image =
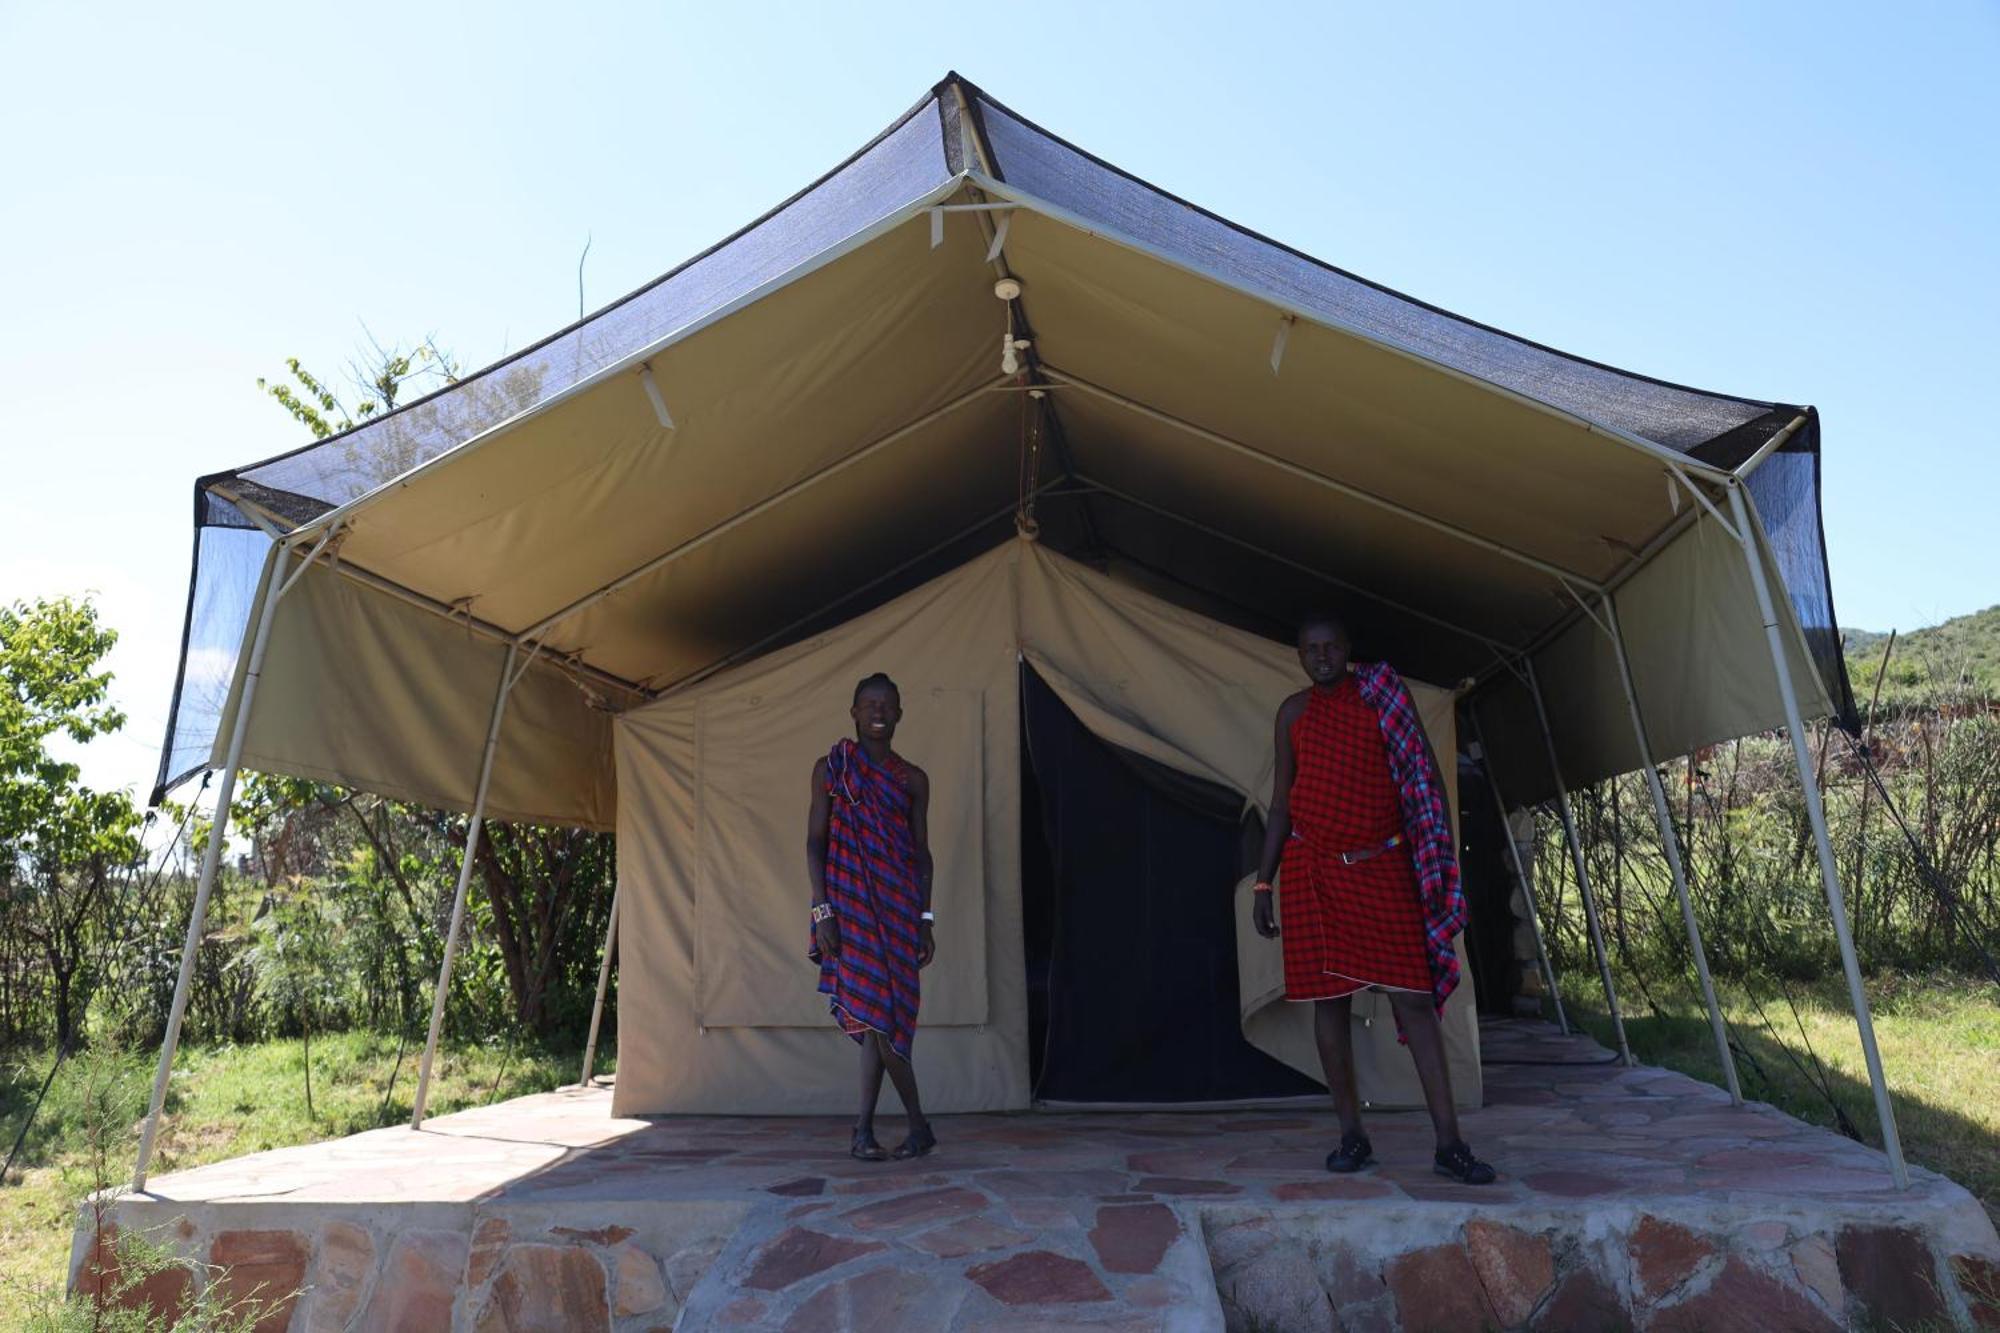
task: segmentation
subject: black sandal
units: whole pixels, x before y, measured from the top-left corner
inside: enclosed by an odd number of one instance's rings
[[[1481,1185],[1494,1182],[1497,1173],[1491,1165],[1476,1158],[1467,1144],[1461,1138],[1437,1151],[1434,1157],[1434,1169],[1436,1173],[1470,1185]]]
[[[863,1128],[857,1127],[854,1131],[849,1155],[857,1160],[875,1162],[887,1160],[890,1154],[876,1141],[871,1128]]]
[[[928,1121],[921,1126],[914,1129],[891,1155],[896,1160],[908,1160],[928,1155],[937,1145],[937,1139]]]
[[[1325,1166],[1327,1171],[1339,1174],[1350,1174],[1358,1171],[1372,1162],[1372,1145],[1366,1135],[1358,1132],[1343,1134],[1338,1148],[1326,1158]]]

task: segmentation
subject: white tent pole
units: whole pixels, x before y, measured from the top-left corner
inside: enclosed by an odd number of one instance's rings
[[[590,1084],[598,1042],[601,1020],[607,992],[613,951],[617,940],[621,889],[615,885],[601,960],[594,1002],[579,1084],[586,1087]]]
[[[1601,929],[1594,892],[1591,885],[1543,698],[1531,659],[1523,659],[1529,691],[1534,702],[1557,791],[1560,812],[1566,840],[1585,910],[1588,932],[1598,967],[1622,1062],[1629,1067],[1633,1064]]]
[[[495,423],[300,526],[295,532],[305,535],[338,525],[438,468],[460,461],[464,456],[604,382],[631,371],[688,338],[829,265],[925,213],[934,204],[941,203],[964,188],[966,174],[951,177],[922,196],[731,301],[659,337],[559,391]]]
[[[755,504],[676,545],[565,606],[514,636],[517,644],[540,638],[551,628],[648,575],[711,542],[744,523],[772,509],[817,484],[840,473],[960,409],[984,398],[988,385],[982,385],[819,468]]]
[[[1511,645],[1328,574],[1311,566],[1141,498],[1079,472],[1075,479],[1096,491],[1297,571],[1313,578],[1480,643],[1499,653],[1511,655],[1515,650]]]
[[[1016,513],[1019,507],[1019,496],[1005,505],[941,540],[911,558],[855,587],[781,628],[662,687],[653,697],[657,700],[682,692],[743,661],[757,656],[772,645],[788,638],[794,633],[929,559],[947,548]],[[1036,496],[1055,490],[1064,484],[1065,479],[1058,476],[1040,484],[1029,495]]]
[[[1484,536],[1289,461],[1147,405],[1044,363],[1042,369],[1049,378],[1229,451],[1254,460],[1298,478],[1542,572],[1557,579],[1572,581],[1597,593],[1603,586],[1595,579],[1558,566]]]
[[[1539,969],[1543,974],[1553,1002],[1560,1030],[1566,1035],[1570,1032],[1551,958],[1547,949],[1531,881],[1510,827],[1508,812],[1491,762],[1491,752],[1485,742],[1476,707],[1468,703],[1467,711],[1499,819],[1501,835],[1505,841],[1527,911],[1537,950]]]
[[[1602,598],[1608,632],[1614,648],[1644,772],[1675,891],[1677,895],[1720,1062],[1732,1103],[1741,1107],[1744,1099],[1686,878],[1683,854],[1651,748],[1613,597]]]
[[[516,678],[513,667],[519,650],[510,644],[506,654],[483,751],[438,982],[435,989],[426,1047],[420,1064],[411,1122],[412,1129],[420,1129],[424,1118],[432,1069],[441,1031],[455,954],[460,937],[471,874],[481,837],[485,805],[507,699]]]
[[[1729,475],[1726,471],[1634,433],[1583,416],[1456,367],[1377,334],[1335,320],[1323,314],[1286,304],[1281,298],[1184,259],[1026,192],[1012,183],[996,180],[989,170],[967,170],[966,182],[988,195],[1018,204],[1024,209],[1195,276],[1207,282],[1268,305],[1302,323],[1345,335],[1416,363],[1438,373],[1617,443],[1675,470],[1725,483]]]
[[[265,560],[266,589],[257,614],[257,623],[239,697],[188,928],[131,1188],[136,1193],[144,1190],[191,987],[191,979],[205,923],[206,912],[225,843],[228,820],[253,703],[268,644],[276,604],[287,587],[283,557],[290,543],[275,540]]]
[[[1838,943],[1887,1155],[1898,1187],[1908,1188],[1909,1177],[1851,932],[1834,856],[1785,647],[1783,632],[1767,580],[1755,525],[1741,486],[1731,486],[1730,498],[1770,650],[1809,819],[1815,839],[1823,884]]]
[[[1783,447],[1795,433],[1808,422],[1807,414],[1801,413],[1783,428],[1735,469],[1735,473],[1739,478],[1748,476],[1765,462],[1769,456]]]

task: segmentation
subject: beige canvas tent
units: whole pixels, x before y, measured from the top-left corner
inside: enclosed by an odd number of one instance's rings
[[[840,1051],[796,983],[767,986],[802,942],[783,921],[785,805],[743,799],[822,747],[867,644],[924,684],[921,744],[962,748],[958,863],[984,906],[955,914],[954,946],[981,964],[933,987],[939,1094],[962,1105],[1020,1105],[1026,1097],[1010,917],[1009,653],[1022,652],[1087,725],[1113,743],[1261,801],[1257,756],[1296,615],[1330,603],[1350,621],[1360,651],[1441,687],[1509,805],[1566,800],[1566,788],[1749,731],[1853,712],[1835,636],[1818,516],[1819,419],[1809,408],[1691,390],[1559,353],[1364,282],[1154,189],[1048,134],[953,75],[837,170],[710,251],[539,345],[340,437],[197,483],[195,577],[160,788],[214,766],[226,803],[239,764],[393,794],[482,816],[616,828],[621,836],[621,1109],[758,1109],[821,1104],[787,1087]],[[1258,957],[1244,945],[1241,1006],[1252,1041],[1295,1062],[1257,980]],[[717,918],[703,888],[719,873],[756,878],[754,930]],[[142,1180],[186,992],[177,991],[140,1166]],[[1837,931],[1847,931],[1815,792],[1806,789]],[[1850,948],[1846,958],[1893,1157],[1895,1141]],[[183,959],[191,962],[223,833],[218,820]],[[1444,752],[1460,743],[1442,701],[1430,716]],[[463,914],[463,873],[432,1036]]]
[[[852,683],[882,665],[892,666],[905,702],[902,751],[933,775],[932,827],[941,963],[926,973],[921,1063],[932,1103],[944,1111],[1026,1107],[1031,1093],[1022,921],[1019,678],[1023,663],[1048,683],[1093,734],[1261,803],[1271,788],[1270,720],[1282,698],[1299,687],[1297,662],[1287,646],[1221,624],[1120,583],[1025,540],[1004,544],[876,610],[725,675],[626,713],[617,722],[621,923],[630,950],[621,976],[618,1113],[847,1111],[849,1044],[830,1028],[813,970],[803,965],[801,837],[805,768],[844,730]],[[1316,1071],[1307,1009],[1283,1004],[1278,949],[1249,930],[1247,882],[1237,895],[1239,995],[1226,997],[1252,1043],[1309,1074]],[[1362,1094],[1381,1104],[1421,1104],[1411,1067],[1386,1022],[1365,1027],[1359,1053]],[[1446,1009],[1455,1094],[1477,1106],[1480,1082],[1471,986],[1461,985]],[[1452,753],[1453,696],[1416,682],[1415,692],[1436,750]]]

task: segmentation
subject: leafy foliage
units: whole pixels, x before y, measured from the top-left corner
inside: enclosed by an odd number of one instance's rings
[[[1850,676],[1860,705],[1865,711],[1882,675],[1882,702],[1893,712],[1923,707],[1927,697],[1943,685],[1989,699],[2000,698],[2000,605],[1898,636],[1885,673],[1882,655],[1889,635],[1851,629],[1842,631]]]
[[[82,785],[77,764],[58,757],[49,746],[60,737],[79,744],[119,729],[126,719],[108,700],[111,677],[100,664],[117,639],[88,603],[65,598],[0,607],[0,905],[11,928],[6,950],[37,963],[41,976],[7,976],[6,985],[45,983],[60,1049],[69,1050],[80,1040],[82,1013],[103,969],[101,916],[116,881],[137,859],[139,815],[123,792],[99,792]]]

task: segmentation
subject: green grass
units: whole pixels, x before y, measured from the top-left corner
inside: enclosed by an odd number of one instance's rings
[[[421,1043],[410,1043],[397,1068],[398,1042],[391,1037],[349,1032],[315,1039],[312,1044],[312,1113],[307,1111],[301,1041],[185,1049],[177,1062],[152,1174],[159,1175],[253,1152],[343,1136],[381,1126],[408,1123]],[[91,1052],[66,1064],[52,1086],[14,1171],[0,1191],[0,1327],[19,1327],[40,1292],[63,1281],[76,1205],[96,1182],[86,1123],[86,1088],[94,1081],[112,1086],[120,1126],[107,1160],[109,1184],[126,1183],[136,1155],[137,1129],[148,1099],[156,1054]],[[442,1114],[575,1082],[581,1051],[517,1049],[498,1043],[443,1048],[431,1083],[430,1114]],[[49,1052],[12,1052],[0,1072],[0,1153],[10,1146],[49,1069]],[[616,1054],[600,1049],[598,1071],[612,1073]]]
[[[1880,1050],[1907,1159],[1946,1175],[1976,1194],[2000,1226],[2000,988],[1981,978],[1874,976],[1867,986]],[[1737,1059],[1745,1097],[1768,1102],[1810,1123],[1833,1127],[1836,1117],[1791,1056],[1812,1068],[1809,1047],[1826,1067],[1835,1098],[1865,1140],[1878,1148],[1882,1140],[1860,1044],[1843,979],[1839,975],[1792,987],[1800,1018],[1796,1023],[1776,984],[1757,987],[1761,1017],[1745,987],[1718,983],[1733,1042],[1746,1053]],[[1621,982],[1628,1039],[1636,1059],[1721,1085],[1722,1074],[1704,1011],[1692,1004],[1653,1016]],[[1568,1012],[1609,1048],[1612,1044],[1610,1024],[1579,977],[1565,992],[1575,996]]]

